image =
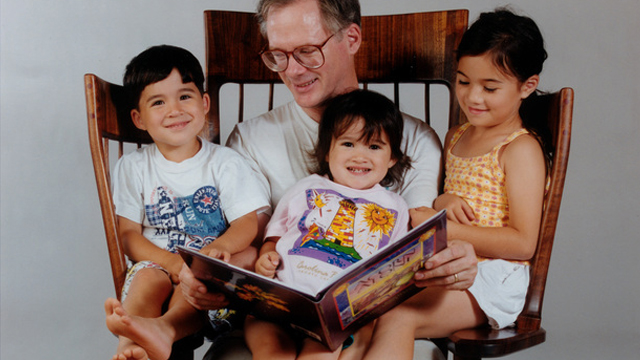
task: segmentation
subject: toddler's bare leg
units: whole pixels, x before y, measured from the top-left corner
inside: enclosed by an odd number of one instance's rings
[[[337,360],[340,355],[342,348],[340,347],[334,351],[332,351],[324,345],[316,341],[306,337],[303,341],[303,345],[300,353],[297,359],[302,360]]]
[[[249,315],[245,321],[245,340],[252,354],[254,360],[264,359],[268,360],[273,359],[296,359],[296,347],[292,338],[279,326],[273,323],[259,320]]]
[[[258,251],[257,247],[249,246],[244,250],[238,253],[232,255],[229,262],[234,265],[250,271],[254,271],[254,266],[257,259]]]

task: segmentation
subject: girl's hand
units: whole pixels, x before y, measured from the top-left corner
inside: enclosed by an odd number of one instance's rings
[[[276,270],[280,263],[280,257],[276,251],[270,251],[260,256],[256,262],[255,266],[255,270],[258,274],[272,278],[276,277],[275,276]]]
[[[447,209],[447,219],[460,224],[471,225],[475,219],[475,215],[473,210],[465,200],[455,195],[446,193],[437,197],[434,203],[435,210],[439,211],[443,209]]]

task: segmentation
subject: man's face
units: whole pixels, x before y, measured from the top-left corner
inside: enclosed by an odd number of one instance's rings
[[[324,65],[316,69],[309,69],[301,65],[290,55],[287,70],[278,73],[282,80],[292,93],[295,100],[308,114],[318,122],[323,104],[326,100],[344,92],[349,88],[357,86],[357,81],[353,67],[353,63],[350,57],[353,47],[349,45],[349,40],[343,29],[330,39],[322,49],[325,59]],[[315,0],[299,1],[283,7],[271,9],[268,14],[267,21],[267,31],[270,49],[277,49],[287,52],[292,52],[295,48],[305,45],[321,45],[331,34],[324,28],[318,6]]]

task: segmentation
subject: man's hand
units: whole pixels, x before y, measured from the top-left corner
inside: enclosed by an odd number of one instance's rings
[[[194,277],[189,267],[185,264],[183,266],[179,276],[181,289],[186,300],[197,309],[202,310],[213,310],[222,308],[228,305],[228,301],[224,295],[220,293],[209,293],[205,285]]]
[[[473,246],[469,243],[459,240],[453,240],[448,243],[448,247],[431,257],[425,264],[425,269],[418,271],[415,276],[416,285],[421,287],[434,286],[438,286],[443,287],[448,290],[467,290],[473,283],[477,274],[477,258]]]

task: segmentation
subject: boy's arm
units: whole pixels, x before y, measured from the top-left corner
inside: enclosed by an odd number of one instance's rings
[[[176,280],[181,268],[183,262],[179,255],[160,248],[154,244],[148,239],[142,235],[142,225],[119,215],[118,222],[119,233],[125,253],[131,260],[137,262],[145,260],[155,262],[171,273],[173,280]]]
[[[258,234],[259,225],[257,211],[253,211],[238,218],[231,222],[228,229],[212,243],[204,247],[201,252],[206,253],[214,249],[219,251],[226,252],[231,255],[241,252],[248,248],[249,246]]]

